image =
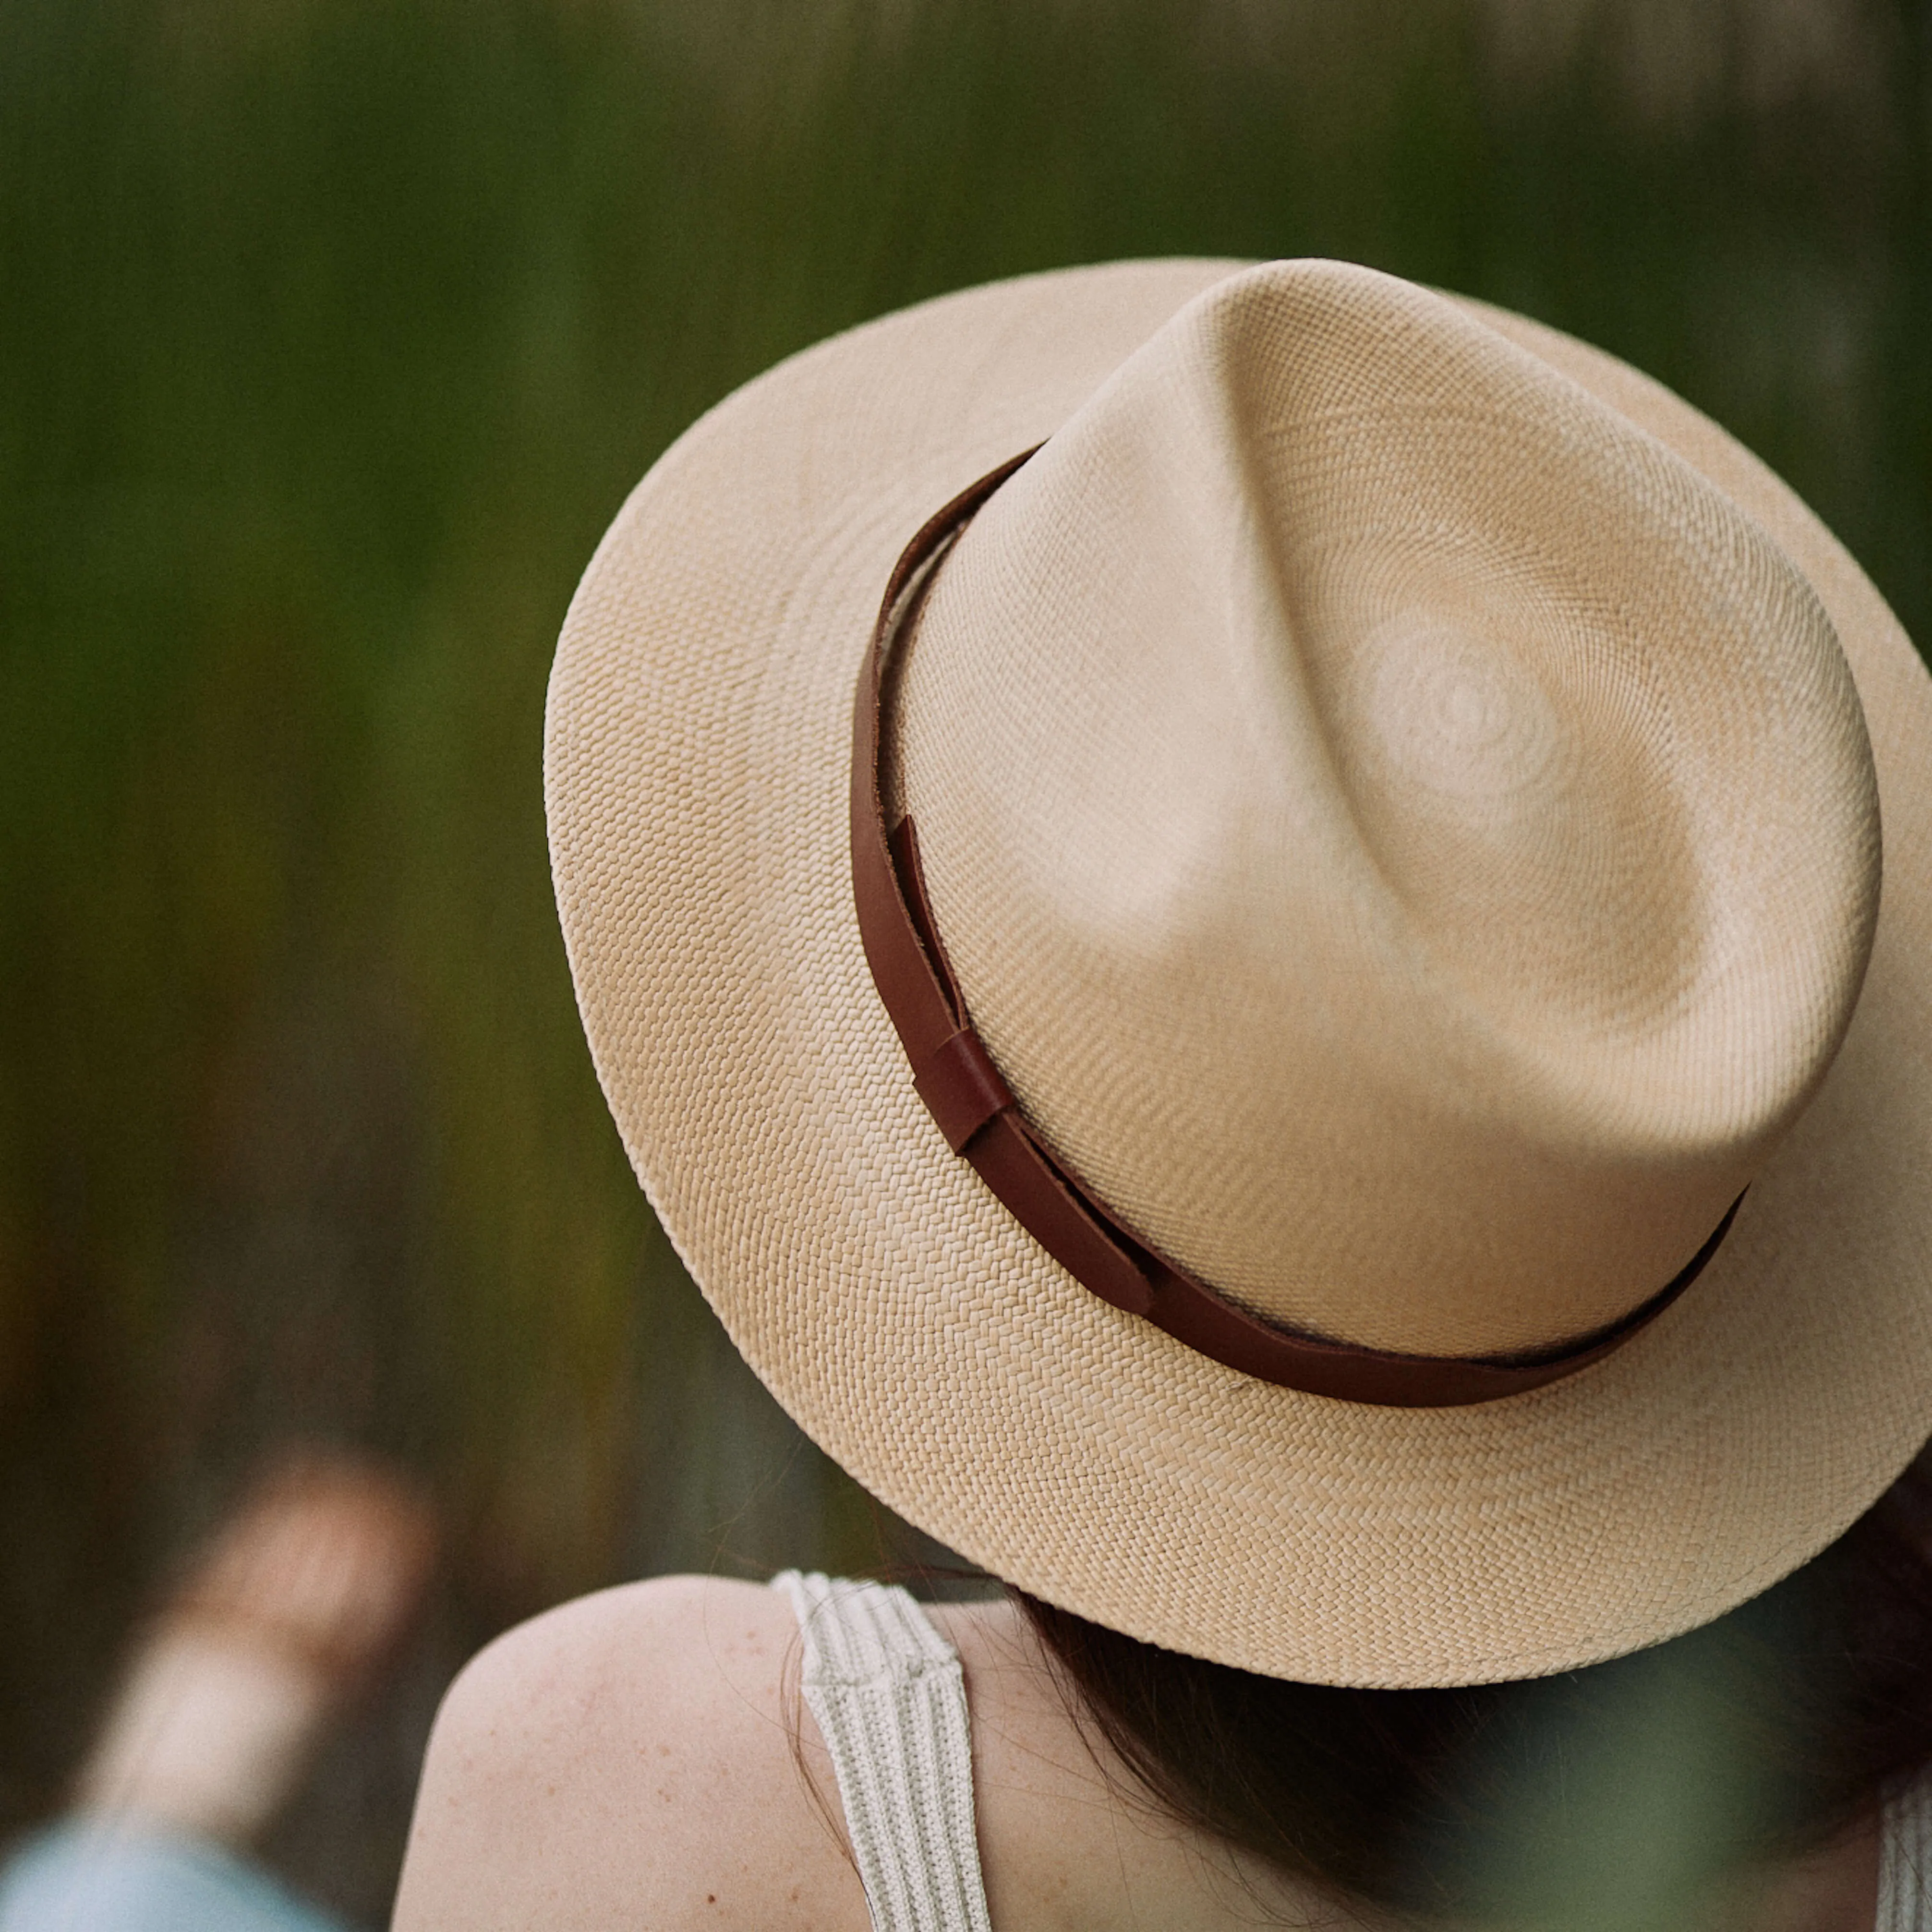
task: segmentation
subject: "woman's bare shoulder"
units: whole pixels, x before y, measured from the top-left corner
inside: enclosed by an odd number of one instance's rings
[[[787,1680],[796,1628],[789,1604],[776,1592],[717,1579],[674,1576],[608,1591],[566,1604],[508,1633],[473,1659],[446,1695],[428,1749],[394,1923],[396,1932],[598,1932],[617,1926],[728,1932],[782,1924],[802,1932],[862,1932],[868,1922],[862,1889],[835,1826],[837,1800],[822,1748],[808,1725],[802,1750],[820,1796],[816,1803],[800,1772],[796,1718]]]

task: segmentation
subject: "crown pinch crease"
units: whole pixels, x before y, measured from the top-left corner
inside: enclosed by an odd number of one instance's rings
[[[968,1160],[1019,1224],[1084,1287],[1117,1309],[1148,1321],[1200,1354],[1274,1385],[1338,1400],[1400,1408],[1455,1408],[1519,1395],[1574,1374],[1628,1342],[1676,1301],[1702,1271],[1730,1231],[1743,1198],[1741,1192],[1690,1261],[1664,1288],[1613,1323],[1552,1348],[1495,1357],[1430,1356],[1388,1352],[1291,1331],[1251,1316],[1153,1250],[1124,1227],[1039,1139],[975,1030],[935,926],[921,874],[916,830],[909,816],[888,832],[881,777],[883,689],[891,652],[948,545],[1002,484],[1036,454],[1037,445],[998,465],[944,506],[914,533],[890,574],[855,695],[851,784],[851,862],[855,906],[868,968],[911,1066],[915,1089],[955,1154]]]

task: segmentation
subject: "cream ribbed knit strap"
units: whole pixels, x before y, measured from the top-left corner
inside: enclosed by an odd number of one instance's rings
[[[803,1641],[802,1694],[830,1750],[874,1932],[990,1932],[975,1829],[970,1734],[963,1676],[958,1655],[904,1590],[793,1571],[772,1580],[790,1597]]]
[[[1923,1775],[1886,1805],[1882,1822],[1878,1904],[1874,1932],[1932,1932],[1932,1776]]]

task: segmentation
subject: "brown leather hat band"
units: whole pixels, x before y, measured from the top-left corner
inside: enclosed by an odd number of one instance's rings
[[[1732,1226],[1736,1202],[1688,1265],[1659,1292],[1612,1325],[1553,1348],[1495,1358],[1426,1357],[1378,1351],[1286,1330],[1246,1313],[1157,1254],[1118,1222],[1036,1136],[974,1030],[932,917],[910,818],[888,833],[881,786],[882,689],[890,653],[930,578],[922,574],[989,496],[1035,452],[1030,449],[990,472],[939,511],[908,543],[890,576],[856,694],[851,781],[851,855],[856,916],[872,977],[910,1060],[916,1089],[955,1153],[968,1161],[1020,1225],[1085,1288],[1113,1306],[1148,1320],[1198,1352],[1264,1382],[1336,1399],[1396,1407],[1454,1407],[1519,1394],[1574,1373],[1618,1347],[1660,1314],[1700,1273]]]

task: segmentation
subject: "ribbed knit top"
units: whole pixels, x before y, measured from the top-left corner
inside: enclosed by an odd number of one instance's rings
[[[874,1932],[991,1932],[976,1834],[969,1724],[962,1665],[956,1652],[904,1589],[788,1570],[773,1580],[790,1595],[802,1634],[802,1691],[832,1757],[853,1849],[868,1900]]]
[[[1910,1788],[1887,1804],[1883,1820],[1878,1906],[1874,1932],[1932,1932],[1932,1776],[1923,1775]]]

